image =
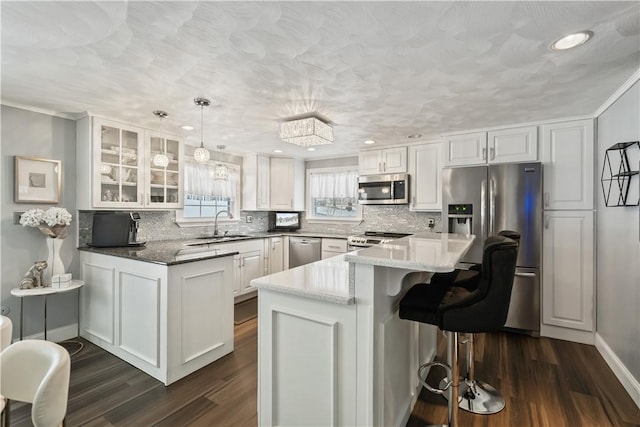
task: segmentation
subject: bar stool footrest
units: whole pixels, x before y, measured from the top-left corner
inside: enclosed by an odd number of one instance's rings
[[[444,395],[452,384],[447,378],[451,376],[451,368],[447,363],[436,361],[426,363],[420,366],[417,373],[419,380],[423,387],[435,394]],[[445,369],[447,373],[447,377],[443,379],[440,383],[440,388],[435,388],[430,385],[426,382],[426,376],[423,374],[425,370],[429,369],[434,366],[439,366]]]

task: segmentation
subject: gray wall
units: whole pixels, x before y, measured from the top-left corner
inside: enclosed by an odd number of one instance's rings
[[[638,207],[605,207],[602,191],[598,187],[597,242],[597,332],[627,368],[637,381],[640,381],[640,273],[639,212]],[[598,166],[597,173],[601,172],[606,149],[615,143],[640,140],[640,83],[637,83],[620,98],[598,118],[598,141],[597,146]],[[638,198],[638,187],[636,182],[635,192],[629,197]],[[638,167],[638,161],[636,156],[633,167]],[[633,178],[638,181],[638,176]]]
[[[75,238],[78,221],[74,214],[76,209],[75,192],[75,173],[76,165],[75,152],[76,130],[75,121],[5,106],[1,106],[1,134],[0,157],[2,164],[1,171],[0,244],[1,250],[0,277],[2,285],[1,294],[1,305],[10,309],[9,315],[14,325],[14,337],[19,337],[20,303],[19,299],[10,295],[10,289],[18,286],[25,272],[36,260],[46,259],[47,253],[44,235],[35,228],[13,225],[13,212],[25,211],[36,207],[45,209],[54,205],[17,204],[13,202],[14,169],[14,155],[61,160],[63,168],[61,201],[57,206],[66,208],[74,217],[69,229],[69,235],[64,242],[60,253],[68,272],[79,278],[78,266],[79,262],[75,242]],[[76,292],[48,297],[48,329],[75,324],[77,317]],[[31,297],[24,300],[25,314],[24,336],[43,332],[43,297]]]

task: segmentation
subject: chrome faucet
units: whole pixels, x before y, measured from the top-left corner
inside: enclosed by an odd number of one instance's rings
[[[233,219],[233,216],[231,212],[227,210],[224,210],[220,211],[216,214],[214,222],[214,236],[218,236],[219,235],[218,224],[218,217],[221,213],[225,213],[225,211],[228,215],[229,219]]]

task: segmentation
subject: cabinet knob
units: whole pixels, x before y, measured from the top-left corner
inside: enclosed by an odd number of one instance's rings
[[[491,160],[495,159],[495,149],[496,148],[492,147],[490,149],[490,158]]]
[[[386,171],[386,162],[383,162],[383,172]]]

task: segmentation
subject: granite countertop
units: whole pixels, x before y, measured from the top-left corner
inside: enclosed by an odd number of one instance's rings
[[[385,244],[377,245],[344,255],[347,262],[414,270],[434,272],[449,272],[454,270],[456,264],[466,253],[470,248],[476,236],[470,235],[428,232],[411,235]]]
[[[339,304],[354,304],[355,300],[353,286],[350,286],[349,263],[344,260],[345,254],[333,257],[255,279],[251,281],[251,286],[261,289],[272,290],[283,293],[301,296],[308,298],[317,299]]]
[[[151,241],[140,247],[123,247],[101,248],[85,246],[77,249],[84,251],[125,258],[146,262],[165,265],[173,265],[227,256],[235,255],[239,252],[225,249],[211,249],[207,247],[197,246],[193,247],[185,246],[185,243],[192,241],[194,239],[184,240],[179,240]]]
[[[126,247],[104,248],[85,246],[78,248],[79,250],[113,256],[166,265],[172,265],[238,254],[235,250],[212,248],[208,245],[238,242],[247,240],[262,239],[277,236],[297,236],[347,239],[347,235],[341,235],[325,233],[289,232],[263,232],[243,235],[235,235],[243,237],[233,237],[224,239],[218,238],[191,238],[172,240],[149,241],[142,247]]]

